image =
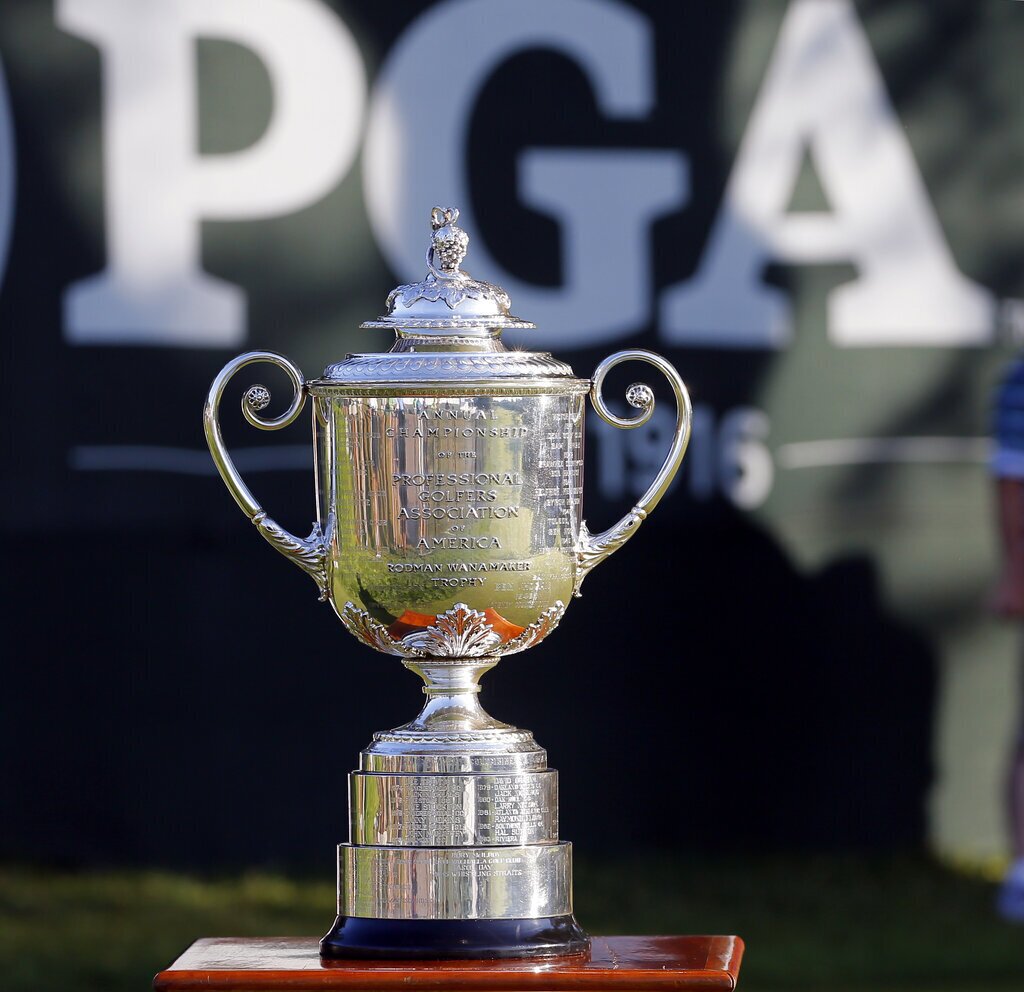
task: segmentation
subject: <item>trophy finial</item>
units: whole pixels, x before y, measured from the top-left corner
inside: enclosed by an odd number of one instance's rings
[[[398,286],[388,295],[385,314],[376,320],[362,323],[362,328],[386,328],[395,330],[398,336],[395,351],[417,346],[410,341],[431,337],[486,338],[493,341],[502,328],[533,329],[533,324],[511,315],[509,295],[499,286],[475,279],[461,267],[468,248],[469,236],[458,224],[460,213],[459,208],[436,206],[430,211],[431,237],[425,252],[426,277],[418,282]]]
[[[460,267],[468,248],[469,238],[465,231],[457,226],[459,214],[458,208],[435,207],[431,212],[432,233],[431,244],[431,253],[438,263],[439,274],[446,278],[461,276]],[[430,268],[435,271],[434,266]]]
[[[271,395],[268,389],[262,384],[255,384],[249,388],[244,397],[245,402],[252,411],[256,412],[260,412],[266,408],[269,404],[271,399]]]
[[[654,404],[654,394],[650,387],[643,383],[633,383],[628,388],[626,392],[626,398],[628,403],[634,408],[641,409],[652,408]]]

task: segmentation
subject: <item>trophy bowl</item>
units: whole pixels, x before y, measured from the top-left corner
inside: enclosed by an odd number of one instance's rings
[[[499,337],[504,329],[535,326],[512,315],[508,295],[498,287],[473,279],[460,268],[469,242],[454,209],[434,208],[425,280],[393,290],[384,316],[361,326],[394,331],[391,351],[351,354],[310,381],[281,354],[252,351],[229,362],[212,384],[203,418],[210,450],[226,486],[265,539],[309,574],[350,633],[369,647],[397,657],[423,678],[427,702],[415,721],[375,735],[350,778],[350,843],[339,845],[339,918],[320,946],[324,956],[391,957],[541,956],[586,951],[587,939],[571,912],[571,845],[557,838],[557,775],[529,733],[492,719],[478,704],[479,677],[502,657],[532,647],[552,632],[589,571],[627,541],[665,493],[686,452],[692,413],[685,386],[674,368],[660,356],[638,349],[617,352],[599,365],[592,380],[577,378],[570,367],[547,353],[507,350]],[[271,395],[263,385],[251,386],[242,399],[242,414],[252,426],[273,431],[293,422],[312,399],[317,519],[308,538],[295,537],[269,518],[238,474],[222,439],[218,409],[227,382],[241,369],[259,361],[278,366],[295,387],[289,407],[277,417],[264,417]],[[608,371],[629,360],[650,363],[666,377],[676,397],[677,417],[666,461],[642,498],[614,527],[593,535],[582,517],[585,400],[588,394],[599,416],[616,427],[634,428],[646,423],[654,409],[653,391],[637,382],[625,394],[634,416],[620,417],[608,410],[601,391]]]

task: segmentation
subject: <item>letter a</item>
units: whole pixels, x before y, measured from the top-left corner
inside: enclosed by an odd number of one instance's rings
[[[858,279],[832,290],[827,303],[829,332],[834,341],[843,346],[984,345],[993,338],[996,305],[991,294],[958,271],[850,0],[794,0],[787,11],[770,65],[747,126],[701,266],[692,280],[666,290],[661,307],[662,338],[674,344],[716,347],[782,347],[791,339],[793,314],[786,294],[762,282],[766,263],[810,264],[849,262],[858,267]],[[786,213],[805,152],[809,152],[832,210],[828,212]]]

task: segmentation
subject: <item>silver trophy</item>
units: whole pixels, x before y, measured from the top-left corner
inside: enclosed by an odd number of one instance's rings
[[[535,646],[553,631],[590,570],[624,544],[663,496],[680,464],[690,435],[691,407],[683,382],[668,361],[646,350],[620,351],[600,363],[591,382],[548,353],[508,350],[500,340],[502,329],[535,327],[511,314],[507,293],[460,270],[469,243],[455,209],[434,208],[425,280],[393,290],[384,316],[361,327],[394,330],[396,339],[389,352],[351,354],[309,382],[292,362],[272,352],[248,352],[231,361],[213,381],[204,412],[206,439],[225,485],[265,539],[310,575],[349,631],[361,642],[401,661],[424,680],[425,706],[413,722],[376,734],[349,778],[350,839],[338,848],[338,919],[320,945],[324,957],[471,957],[540,956],[585,952],[589,941],[572,916],[571,845],[558,837],[557,774],[530,733],[493,719],[478,703],[479,678],[503,657]],[[262,416],[271,396],[262,384],[243,394],[242,415],[255,427],[273,431],[293,423],[311,396],[318,518],[308,538],[292,536],[269,517],[239,475],[224,445],[218,419],[222,393],[236,371],[259,361],[284,369],[295,388],[289,408],[276,418]],[[602,533],[590,533],[582,516],[585,396],[605,421],[621,429],[644,425],[654,409],[653,391],[638,382],[625,395],[636,416],[618,417],[606,407],[601,386],[612,367],[634,360],[650,363],[666,377],[676,397],[677,415],[669,453],[649,489],[621,521]]]

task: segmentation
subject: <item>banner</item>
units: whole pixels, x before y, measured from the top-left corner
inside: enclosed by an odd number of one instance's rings
[[[584,599],[546,645],[488,675],[484,689],[495,716],[532,729],[562,772],[563,835],[592,850],[622,845],[931,846],[944,855],[978,863],[1004,854],[1001,778],[1020,706],[1016,630],[990,618],[985,599],[997,570],[988,440],[990,395],[1024,335],[1023,127],[1016,67],[1024,37],[1022,5],[804,0],[689,5],[600,0],[452,0],[363,4],[303,0],[61,0],[0,8],[0,325],[3,337],[5,672],[2,787],[19,798],[0,830],[0,855],[194,862],[327,859],[344,826],[345,776],[373,731],[411,719],[419,694],[402,667],[360,648],[238,515],[203,445],[200,412],[208,384],[229,356],[250,348],[282,350],[311,377],[350,351],[385,350],[391,342],[357,324],[378,315],[393,284],[421,279],[430,208],[456,205],[471,240],[467,269],[509,291],[515,312],[539,327],[506,335],[518,347],[554,352],[586,377],[609,351],[642,345],[663,353],[679,368],[695,399],[694,437],[679,480],[641,536],[588,581]],[[663,394],[649,426],[625,433],[588,418],[586,517],[595,528],[617,519],[659,468],[675,414]],[[302,534],[313,516],[309,425],[256,437],[239,418],[225,430],[239,466],[273,516]],[[282,407],[287,384],[265,379]]]

